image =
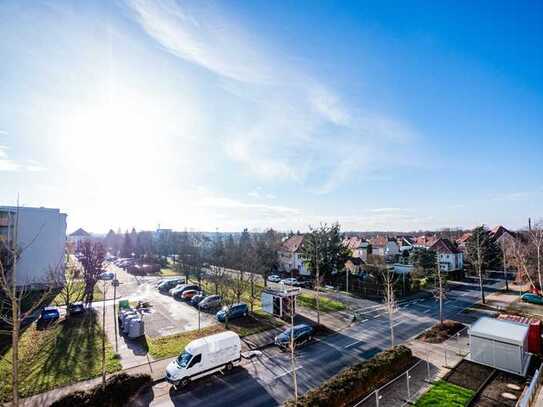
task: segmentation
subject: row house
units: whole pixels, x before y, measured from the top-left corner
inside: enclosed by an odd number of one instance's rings
[[[400,249],[398,244],[394,238],[389,238],[385,236],[378,236],[369,240],[370,245],[371,243],[371,254],[384,257],[390,257],[398,255],[400,253]]]

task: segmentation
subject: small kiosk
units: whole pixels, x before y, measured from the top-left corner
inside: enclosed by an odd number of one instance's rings
[[[261,297],[262,310],[275,316],[281,318],[287,318],[291,316],[291,313],[296,314],[296,298],[301,292],[301,288],[285,288],[283,289],[274,289],[268,288],[263,291]]]

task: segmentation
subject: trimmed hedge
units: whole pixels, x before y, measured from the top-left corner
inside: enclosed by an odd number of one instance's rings
[[[76,391],[65,396],[52,404],[51,407],[72,407],[76,406],[89,407],[122,407],[128,404],[131,398],[142,388],[152,383],[152,379],[148,374],[129,375],[125,373],[120,373],[107,379],[104,387],[100,384],[86,391]]]
[[[381,352],[369,360],[344,369],[340,373],[324,382],[319,387],[309,391],[299,398],[297,403],[292,400],[287,401],[284,405],[288,407],[340,407],[349,406],[379,386],[384,384],[405,370],[412,362],[412,351],[401,344],[391,349]]]

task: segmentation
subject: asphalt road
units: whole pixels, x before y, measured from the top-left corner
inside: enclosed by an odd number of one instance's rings
[[[180,392],[175,392],[169,384],[161,383],[156,385],[138,401],[138,405],[169,406],[276,406],[293,396],[293,388],[289,354],[272,347],[264,350],[261,357],[243,361],[242,365],[226,376],[220,374],[196,381]],[[390,346],[389,323],[382,307],[375,303],[373,308],[365,308],[359,312],[358,322],[341,332],[317,340],[297,350],[297,364],[296,369],[299,393],[301,394],[337,373],[343,368],[359,361],[366,360],[382,350]],[[437,322],[439,306],[435,299],[428,298],[402,304],[394,317],[395,344],[405,342]],[[453,319],[458,313],[478,300],[478,292],[476,288],[468,286],[458,286],[451,290],[444,304],[445,318]]]

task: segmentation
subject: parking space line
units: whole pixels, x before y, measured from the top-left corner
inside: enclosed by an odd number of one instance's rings
[[[274,379],[277,379],[286,375],[292,374],[293,371],[303,368],[303,366],[299,366],[294,369],[292,369],[281,374],[274,376]]]
[[[431,309],[430,308],[424,311],[423,312],[423,313],[427,313],[431,312]]]
[[[350,347],[360,343],[362,342],[361,340],[357,340],[357,341],[345,346],[344,349],[346,349]]]

